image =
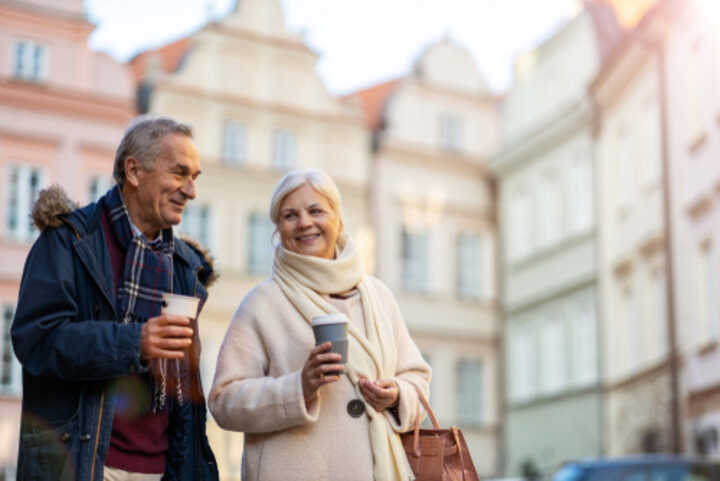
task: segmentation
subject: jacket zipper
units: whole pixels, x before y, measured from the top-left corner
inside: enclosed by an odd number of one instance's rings
[[[101,395],[100,404],[100,409],[98,418],[94,448],[92,460],[90,477],[90,481],[94,481],[94,475],[96,459],[97,452],[99,444],[99,437],[104,406],[104,401],[105,391],[103,390]]]
[[[197,480],[202,479],[202,473],[200,465],[200,455],[199,451],[201,447],[199,438],[200,438],[198,426],[199,425],[197,417],[198,414],[191,402],[190,404],[190,408],[193,418],[193,428],[195,432],[193,437],[195,442],[194,458]],[[196,393],[193,393],[193,372],[192,351],[198,348],[196,346],[192,346],[195,348],[189,351],[190,357],[188,365],[190,377],[189,382],[191,400]],[[197,291],[198,275],[202,267],[200,267],[195,270],[195,276],[193,287],[193,294],[196,295]],[[196,317],[196,329],[200,328]],[[199,331],[197,334],[199,340]]]
[[[105,391],[103,390],[101,394],[100,403],[100,408],[99,412],[94,446],[91,467],[90,477],[90,481],[94,481],[94,476],[97,452],[99,445],[99,437],[104,407],[104,401]],[[66,224],[70,226],[74,233],[77,239],[80,240],[81,238],[80,234],[73,224],[66,220]]]
[[[195,457],[196,473],[198,481],[203,478],[202,473],[202,469],[200,461],[201,457],[202,442],[200,433],[202,429],[198,418],[200,414],[191,403],[191,410],[193,413],[193,421],[195,433]],[[192,364],[192,355],[189,364],[191,376],[190,383],[191,391],[193,391],[192,386],[194,383],[196,392],[190,395],[202,396],[202,393],[198,384],[192,380],[196,376],[192,376],[193,367]],[[197,289],[199,280],[198,275],[202,268],[201,266],[195,270],[195,276],[193,288],[193,294],[197,296]],[[199,323],[196,317],[196,329],[199,329]],[[200,368],[199,364],[200,360],[198,357],[198,365],[197,367],[198,373]],[[199,331],[198,333],[198,340],[199,338]]]

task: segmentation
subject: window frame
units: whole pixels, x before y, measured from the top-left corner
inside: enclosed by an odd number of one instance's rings
[[[272,139],[272,155],[271,159],[272,167],[279,170],[288,170],[297,166],[298,152],[298,137],[295,131],[287,128],[278,128],[273,132]]]
[[[0,334],[0,394],[15,395],[20,395],[22,390],[22,368],[14,352],[11,339],[10,332],[15,313],[15,305],[5,302],[0,303]],[[5,356],[9,354],[9,361]],[[6,373],[9,381],[5,379]]]
[[[274,254],[274,247],[272,243],[272,239],[274,231],[274,226],[267,216],[258,211],[253,211],[249,213],[247,220],[247,256],[246,269],[249,274],[255,276],[261,276],[269,274],[272,270],[272,265]],[[263,248],[262,241],[262,237],[267,237],[267,245]]]
[[[430,237],[428,232],[424,232],[412,231],[407,228],[403,228],[401,235],[401,255],[402,281],[403,289],[409,292],[427,292],[430,290],[429,259],[429,251]]]

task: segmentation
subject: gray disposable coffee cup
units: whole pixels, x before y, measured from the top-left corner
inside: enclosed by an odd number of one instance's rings
[[[311,323],[314,333],[316,346],[329,341],[332,343],[331,352],[337,353],[341,355],[341,363],[345,364],[347,361],[348,348],[347,333],[348,317],[341,313],[330,314],[313,317]],[[330,374],[340,374],[338,373],[327,373]]]

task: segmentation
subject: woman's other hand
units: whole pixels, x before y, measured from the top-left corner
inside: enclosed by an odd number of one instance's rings
[[[374,381],[364,378],[360,378],[359,385],[361,391],[366,401],[371,404],[374,409],[379,412],[392,407],[396,405],[398,401],[399,393],[398,387],[395,381],[391,379],[385,379]]]
[[[306,402],[312,401],[316,397],[317,391],[321,386],[338,381],[341,377],[336,373],[344,371],[344,365],[339,363],[342,359],[340,354],[330,352],[331,346],[331,342],[327,342],[315,347],[311,352],[302,370],[302,385],[304,397]]]

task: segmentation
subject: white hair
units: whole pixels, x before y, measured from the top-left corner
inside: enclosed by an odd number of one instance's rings
[[[277,226],[279,219],[280,212],[280,207],[285,198],[293,191],[305,184],[310,186],[326,198],[332,211],[337,215],[341,222],[343,218],[340,193],[335,183],[328,174],[319,169],[313,168],[308,168],[290,171],[279,181],[274,190],[272,195],[270,207],[270,217],[273,223]]]

